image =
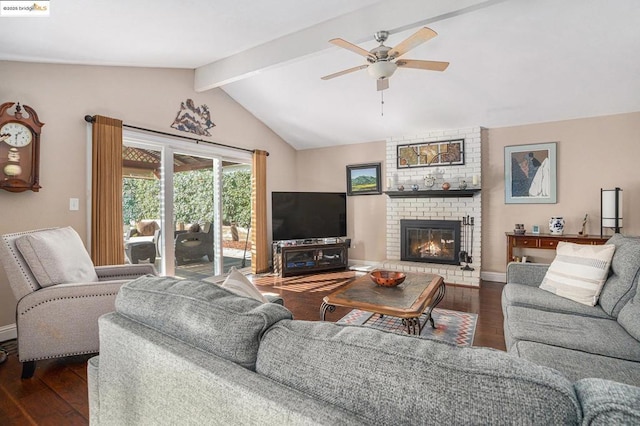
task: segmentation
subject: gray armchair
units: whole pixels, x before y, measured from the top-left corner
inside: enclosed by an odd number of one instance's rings
[[[103,266],[95,268],[78,234],[71,227],[46,229],[2,235],[0,243],[0,259],[17,302],[16,315],[19,360],[23,363],[22,378],[33,377],[36,360],[99,352],[98,319],[103,314],[114,311],[114,300],[122,284],[138,277],[149,274],[158,275],[152,264]]]

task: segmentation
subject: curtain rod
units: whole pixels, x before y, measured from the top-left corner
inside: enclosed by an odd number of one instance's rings
[[[194,141],[198,144],[199,143],[204,143],[223,147],[238,150],[254,153],[255,150],[232,146],[224,144],[191,137],[188,136],[178,135],[166,132],[134,126],[123,123],[123,127],[139,130],[152,133],[184,139]],[[87,122],[92,123],[95,121],[95,117],[90,115],[85,115],[84,120]],[[268,151],[265,155],[269,156]]]

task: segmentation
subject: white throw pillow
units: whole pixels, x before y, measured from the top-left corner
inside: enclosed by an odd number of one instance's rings
[[[95,282],[99,281],[92,261],[84,246],[80,237],[72,227],[66,227],[27,234],[15,240],[16,245],[41,287],[46,287],[62,283],[76,283]]]
[[[607,278],[615,248],[614,244],[596,245],[587,245],[564,242],[559,242],[556,251],[556,256],[549,268],[539,288],[586,305],[594,306],[597,302],[602,288]]]
[[[221,286],[222,287],[238,295],[252,298],[264,303],[269,302],[256,287],[252,282],[247,279],[247,278],[233,267],[230,270],[229,274]]]

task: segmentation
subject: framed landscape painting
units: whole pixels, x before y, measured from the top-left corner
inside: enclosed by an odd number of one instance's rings
[[[512,146],[505,147],[504,165],[505,169],[505,203],[510,204],[557,203],[557,184],[556,180],[557,172],[556,166],[557,162],[556,143],[547,143]]]
[[[350,165],[346,165],[347,175],[347,195],[360,195],[381,194],[381,163],[368,163],[370,164]]]

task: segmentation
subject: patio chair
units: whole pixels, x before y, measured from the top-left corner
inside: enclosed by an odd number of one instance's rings
[[[160,244],[160,237],[161,229],[159,224],[159,220],[143,220],[138,222],[134,228],[129,229],[128,234],[125,239],[125,255],[128,263],[137,264],[141,261],[147,261],[153,264],[157,256],[161,256]]]
[[[81,239],[72,227],[36,230],[3,235],[0,242],[0,259],[17,302],[16,315],[18,358],[23,364],[22,379],[34,376],[36,360],[99,352],[98,319],[103,314],[114,311],[115,298],[121,285],[140,276],[148,274],[158,275],[152,264],[104,266],[94,267]]]
[[[213,241],[213,226],[207,222],[203,228],[209,226],[206,232],[201,231],[197,232],[193,232],[189,231],[185,232],[177,231],[175,237],[175,252],[176,264],[179,265],[183,264],[188,260],[195,260],[200,259],[206,255],[210,263],[214,260]]]

